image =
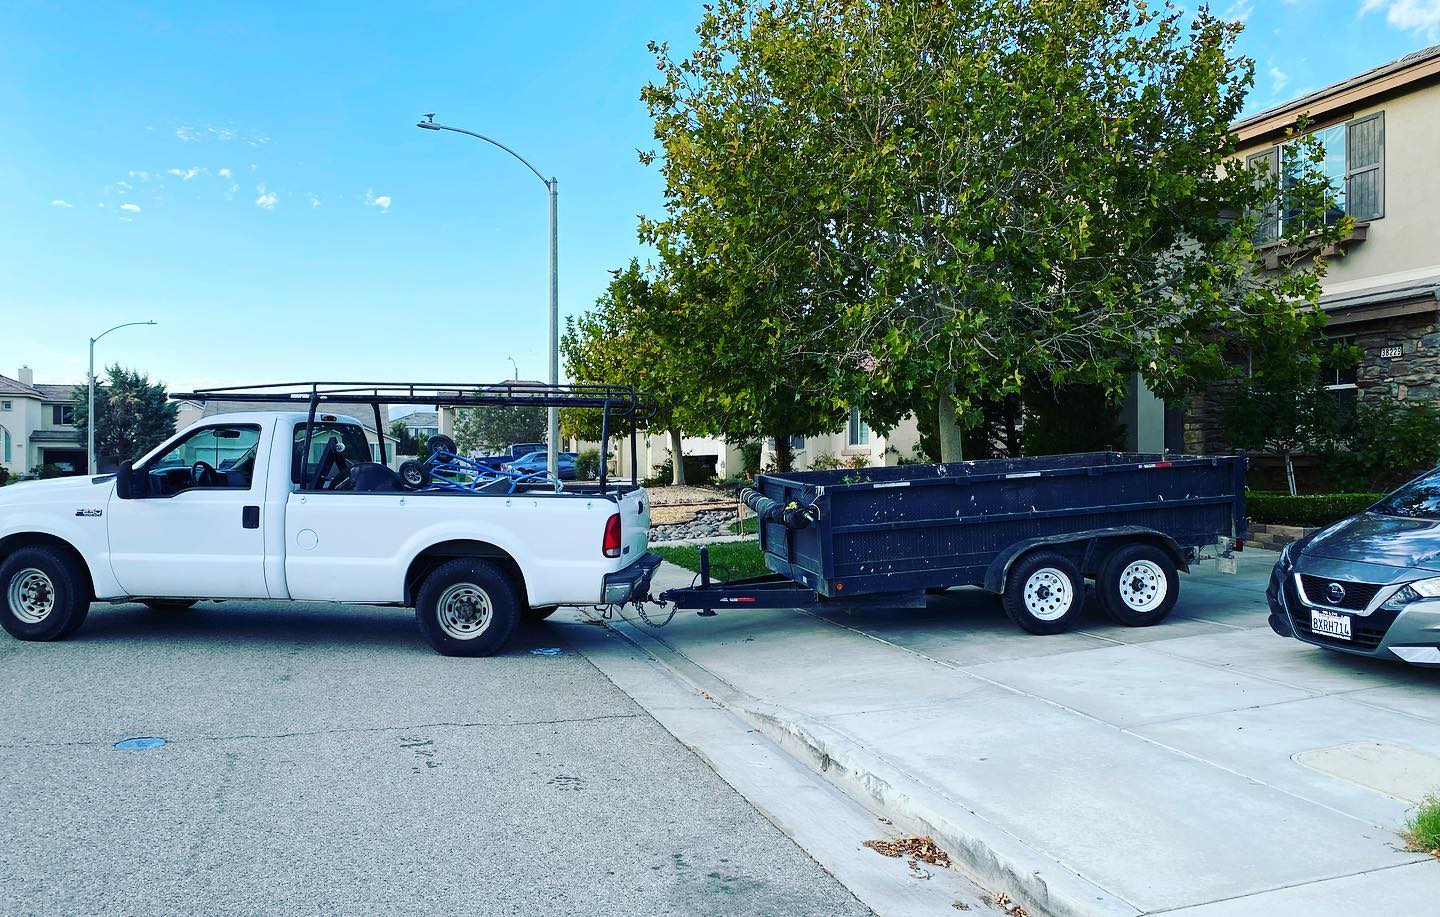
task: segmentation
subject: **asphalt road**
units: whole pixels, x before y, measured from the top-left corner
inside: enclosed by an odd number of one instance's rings
[[[407,610],[249,603],[206,604],[176,616],[134,606],[96,606],[87,624],[67,643],[25,644],[0,635],[0,912],[30,914],[476,913],[481,914],[865,914],[860,903],[582,657],[560,643],[564,628],[536,627],[521,632],[506,655],[480,660],[440,658],[423,643]],[[118,751],[116,741],[158,735],[168,744],[145,751]],[[534,655],[529,650],[553,646],[560,655]]]

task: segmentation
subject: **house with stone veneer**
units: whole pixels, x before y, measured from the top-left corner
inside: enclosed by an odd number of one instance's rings
[[[1248,163],[1261,163],[1281,173],[1296,154],[1295,138],[1287,136],[1302,118],[1325,150],[1323,166],[1338,193],[1337,210],[1354,218],[1354,231],[1325,255],[1329,263],[1319,307],[1327,314],[1326,337],[1358,347],[1363,357],[1353,369],[1328,371],[1327,385],[1338,397],[1434,400],[1440,396],[1440,46],[1432,46],[1241,120],[1233,126],[1241,157]],[[1184,445],[1187,452],[1219,452],[1226,447],[1220,435],[1218,400],[1212,394],[1195,398],[1184,410]],[[1263,227],[1260,250],[1273,267],[1283,253],[1275,240],[1283,235],[1286,210],[1282,199]]]

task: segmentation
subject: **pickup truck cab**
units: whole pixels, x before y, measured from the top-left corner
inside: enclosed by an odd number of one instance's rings
[[[521,618],[542,619],[559,606],[619,604],[644,597],[659,557],[646,552],[650,509],[644,489],[632,484],[536,486],[513,492],[445,493],[407,490],[397,474],[373,460],[363,426],[344,415],[268,412],[213,415],[189,427],[116,475],[74,477],[17,484],[0,489],[0,626],[21,640],[61,640],[81,626],[92,602],[142,602],[158,610],[182,610],[201,600],[325,601],[415,608],[420,631],[436,650],[447,655],[484,656],[503,646]]]

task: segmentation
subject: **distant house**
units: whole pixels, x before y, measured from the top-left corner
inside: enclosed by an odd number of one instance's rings
[[[438,434],[440,429],[439,411],[415,411],[392,419],[391,423],[402,423],[410,435],[419,443],[425,443],[430,437]]]
[[[24,473],[49,465],[65,474],[81,474],[87,471],[87,451],[75,422],[75,384],[36,384],[29,366],[21,366],[15,379],[0,374],[0,465],[12,474]]]

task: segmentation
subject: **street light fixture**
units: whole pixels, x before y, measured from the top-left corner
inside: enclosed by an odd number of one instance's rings
[[[87,473],[94,476],[98,471],[96,464],[95,441],[96,420],[95,415],[95,392],[94,351],[96,342],[113,331],[126,327],[141,325],[157,325],[155,321],[125,322],[110,328],[95,337],[89,338],[89,359],[87,413]]]
[[[547,179],[535,166],[508,146],[490,137],[472,131],[433,122],[434,113],[427,113],[424,120],[417,123],[417,127],[428,130],[456,132],[480,139],[507,152],[531,170],[546,186],[549,196],[549,255],[550,273],[549,326],[549,385],[559,385],[558,273],[558,239],[557,224],[558,180],[553,177]],[[551,477],[558,477],[559,416],[557,407],[551,406],[548,410],[547,465]]]

